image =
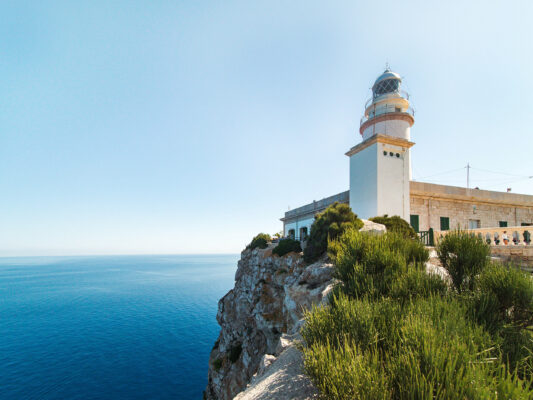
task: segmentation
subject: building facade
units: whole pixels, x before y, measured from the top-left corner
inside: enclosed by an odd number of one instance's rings
[[[349,190],[286,212],[281,220],[284,225],[284,235],[302,240],[309,234],[315,215],[335,202],[347,203],[360,218],[368,219],[375,216],[398,215],[411,224],[416,231],[453,229],[459,227],[465,229],[533,225],[533,196],[518,194],[457,187],[412,181],[410,149],[414,144],[411,140],[410,130],[415,121],[408,94],[401,90],[401,76],[387,69],[376,80],[372,88],[372,98],[367,101],[359,132],[363,140],[346,153],[350,161],[350,183]]]
[[[411,213],[409,221],[416,231],[432,229],[437,230],[445,230],[458,228],[469,229],[499,227],[526,226],[533,225],[533,196],[512,193],[480,190],[410,181],[410,203]]]

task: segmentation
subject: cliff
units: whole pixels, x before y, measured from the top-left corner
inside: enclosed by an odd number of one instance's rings
[[[303,310],[322,300],[332,288],[332,265],[325,259],[306,266],[300,254],[291,253],[283,257],[272,255],[273,244],[266,249],[246,250],[242,252],[235,278],[235,286],[219,301],[217,319],[221,327],[220,335],[212,350],[209,361],[208,384],[203,397],[209,400],[225,400],[232,399],[251,384],[250,388],[239,395],[238,399],[243,400],[278,398],[304,399],[316,397],[316,391],[309,380],[302,373],[301,355],[294,345],[298,338],[298,332],[302,323]]]

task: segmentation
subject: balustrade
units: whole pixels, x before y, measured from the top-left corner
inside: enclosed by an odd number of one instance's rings
[[[533,229],[533,226],[517,226],[513,227],[500,227],[488,228],[466,229],[463,231],[482,238],[486,243],[492,246],[506,246],[531,245]],[[434,231],[434,237],[436,243],[443,237],[452,231]],[[507,243],[505,243],[504,237],[507,237]]]

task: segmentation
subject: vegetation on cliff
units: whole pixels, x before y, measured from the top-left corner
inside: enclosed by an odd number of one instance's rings
[[[462,232],[453,233],[438,246],[438,254],[453,280],[450,286],[438,276],[426,273],[424,265],[428,258],[428,252],[418,241],[407,239],[396,233],[389,233],[379,236],[363,234],[350,227],[341,236],[329,243],[329,253],[334,262],[336,276],[341,282],[332,295],[328,305],[315,308],[306,314],[306,323],[302,331],[304,342],[303,352],[306,371],[326,397],[332,399],[527,399],[532,398],[533,360],[533,280],[518,269],[488,262],[486,246],[476,238]]]
[[[296,252],[298,253],[302,251],[301,246],[299,241],[290,238],[286,238],[279,241],[278,245],[273,249],[272,253],[277,255],[281,257],[291,252]]]
[[[246,249],[250,249],[252,250],[256,248],[265,249],[272,240],[270,235],[265,233],[260,233],[254,237],[251,242],[246,248]]]
[[[352,211],[350,207],[346,204],[335,202],[322,212],[316,215],[310,233],[304,252],[304,259],[308,264],[317,260],[326,253],[328,245],[328,240],[333,240],[339,237],[346,229],[350,228],[359,229],[363,226],[363,222]]]
[[[370,218],[369,220],[376,223],[382,224],[386,226],[388,232],[393,232],[397,233],[406,238],[416,239],[417,235],[414,229],[402,218],[398,216],[394,216],[390,217],[387,215],[382,216]]]

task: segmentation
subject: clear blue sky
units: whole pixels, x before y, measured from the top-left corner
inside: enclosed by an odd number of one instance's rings
[[[0,5],[0,255],[147,253],[204,253],[240,251],[256,232],[279,232],[284,211],[348,189],[348,159],[343,153],[361,140],[357,128],[370,87],[387,62],[402,75],[417,112],[411,138],[417,143],[412,151],[414,179],[465,186],[465,165],[517,176],[472,171],[472,185],[483,188],[533,194],[533,179],[510,183],[533,173],[533,3],[528,1],[368,1],[324,2],[302,1],[183,2],[174,1],[1,1]],[[457,172],[432,176],[452,169]]]

